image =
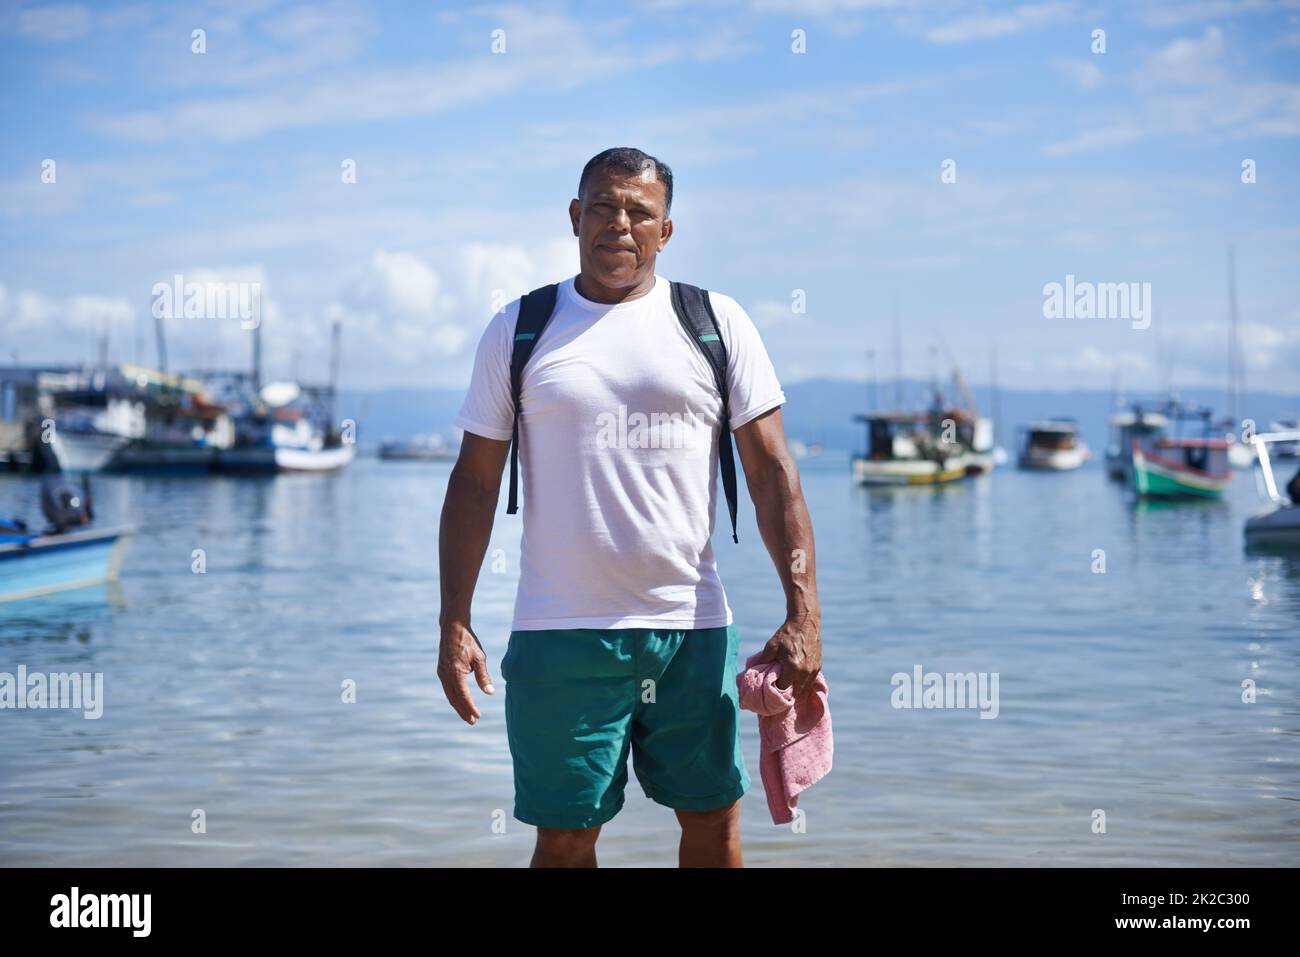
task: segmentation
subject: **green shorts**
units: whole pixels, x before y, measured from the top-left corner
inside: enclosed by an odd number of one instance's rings
[[[677,810],[700,811],[723,807],[739,799],[751,785],[741,752],[736,676],[738,640],[735,626],[673,631],[641,628],[513,631],[499,671],[506,683],[505,708],[515,787],[514,817],[522,822],[548,828],[588,828],[608,822],[623,807],[629,748],[637,778],[648,799]]]

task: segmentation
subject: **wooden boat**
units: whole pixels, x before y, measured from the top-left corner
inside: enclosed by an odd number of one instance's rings
[[[1300,483],[1300,473],[1292,480],[1290,494],[1280,490],[1274,474],[1269,447],[1271,443],[1283,448],[1300,441],[1300,430],[1264,433],[1253,436],[1252,440],[1263,481],[1267,504],[1263,511],[1247,519],[1244,527],[1247,546],[1278,547],[1289,549],[1300,549],[1300,502],[1295,499],[1295,489]]]
[[[0,517],[0,602],[29,598],[54,592],[99,584],[117,577],[126,547],[133,530],[128,527],[93,529],[86,527],[93,518],[88,480],[84,478],[80,494],[65,484],[60,476],[49,476],[42,482],[42,508],[51,524],[44,532],[30,532],[24,522]]]
[[[916,485],[945,483],[963,478],[979,466],[972,459],[969,449],[956,440],[948,441],[941,424],[942,414],[937,420],[934,413],[881,412],[856,415],[854,419],[867,425],[867,449],[851,458],[855,482],[866,485]]]
[[[1233,475],[1227,460],[1229,441],[1213,435],[1210,409],[1196,410],[1171,402],[1166,412],[1175,430],[1185,421],[1200,422],[1200,435],[1188,437],[1172,435],[1163,431],[1145,437],[1133,436],[1131,448],[1133,485],[1138,495],[1144,497],[1175,498],[1189,497],[1216,498],[1221,496],[1231,482]]]
[[[0,602],[27,598],[64,590],[99,584],[117,577],[132,529],[124,527],[70,532],[62,534],[19,537],[0,535]]]
[[[1079,436],[1077,425],[1072,419],[1056,418],[1034,423],[1024,430],[1018,464],[1021,469],[1055,470],[1061,471],[1078,469],[1092,456],[1088,446]]]

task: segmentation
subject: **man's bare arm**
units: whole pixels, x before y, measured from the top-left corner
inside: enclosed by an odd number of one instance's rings
[[[778,407],[746,423],[733,433],[761,534],[783,586],[787,606],[786,619],[769,642],[761,661],[780,660],[783,668],[778,687],[793,687],[796,698],[807,691],[821,668],[820,605],[817,591],[815,553],[812,523],[802,493],[797,467],[787,448],[781,411]]]
[[[472,597],[491,534],[509,442],[490,439],[466,432],[449,480],[440,522],[439,559],[441,601],[439,618],[440,634],[438,674],[452,708],[468,723],[474,724],[481,716],[470,695],[465,676],[473,672],[481,689],[490,694],[494,693],[483,648],[470,626]]]

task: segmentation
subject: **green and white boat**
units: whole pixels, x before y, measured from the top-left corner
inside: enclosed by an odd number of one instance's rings
[[[1199,435],[1188,437],[1173,435],[1162,429],[1145,436],[1135,435],[1131,438],[1131,475],[1134,489],[1139,496],[1155,498],[1220,498],[1232,480],[1233,474],[1228,459],[1229,443],[1226,438],[1214,435],[1211,423],[1211,409],[1197,410],[1171,404],[1165,413],[1174,429],[1189,421],[1200,423]]]

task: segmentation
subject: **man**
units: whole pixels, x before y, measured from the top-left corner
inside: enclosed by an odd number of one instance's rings
[[[671,238],[672,171],[638,149],[605,150],[587,163],[568,211],[579,248],[580,273],[559,284],[556,307],[523,371],[519,435],[524,495],[520,577],[511,634],[501,668],[506,682],[506,724],[514,768],[515,818],[538,827],[532,866],[596,866],[595,845],[601,826],[623,806],[628,751],[646,796],[675,810],[681,827],[680,866],[741,866],[738,801],[751,784],[740,751],[736,680],[737,635],[712,552],[719,428],[732,429],[760,530],[785,592],[787,616],[765,647],[763,660],[781,662],[780,687],[807,694],[822,664],[812,527],[781,423],[784,395],[752,321],[730,296],[709,294],[727,352],[730,423],[721,423],[722,402],[710,363],[672,312],[668,280],[655,274],[656,258]],[[485,654],[470,624],[471,599],[492,528],[513,422],[510,365],[520,299],[495,314],[479,343],[469,392],[456,423],[466,433],[448,485],[440,526],[441,632],[438,673],[452,708],[470,725],[480,717],[465,680],[472,671],[484,693],[494,694]]]

